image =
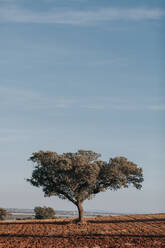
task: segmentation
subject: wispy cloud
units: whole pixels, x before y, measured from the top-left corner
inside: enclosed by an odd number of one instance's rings
[[[29,91],[21,89],[7,88],[1,87],[0,90],[0,110],[4,110],[8,112],[8,111],[17,110],[29,111],[52,110],[62,109],[70,107],[71,104],[72,106],[72,99],[67,99],[61,96],[56,97],[52,97],[52,98],[34,91]]]
[[[89,97],[81,97],[73,96],[69,97],[59,96],[49,96],[43,93],[34,91],[29,91],[21,89],[4,88],[0,88],[0,109],[1,113],[8,113],[10,116],[10,113],[17,113],[24,112],[24,114],[29,113],[43,113],[43,111],[46,113],[55,113],[58,111],[61,113],[66,110],[68,112],[69,110],[74,111],[99,111],[97,112],[106,111],[161,111],[165,111],[165,105],[162,101],[154,105],[151,101],[145,102],[141,100],[137,103],[137,99],[133,99],[113,97],[101,97],[97,96]]]
[[[58,8],[43,12],[37,12],[30,10],[21,8],[16,5],[9,5],[1,7],[0,12],[0,22],[5,22],[28,23],[52,23],[59,24],[82,25],[92,25],[97,24],[101,22],[105,22],[121,20],[132,20],[136,21],[145,20],[156,20],[161,18],[165,16],[165,11],[161,9],[133,8],[128,9],[114,8],[106,8],[98,9],[100,8],[89,10],[74,10]]]
[[[150,110],[157,111],[165,111],[165,104],[159,104],[157,105],[153,105],[146,107]]]
[[[101,60],[89,61],[86,63],[89,67],[90,66],[94,67],[97,66],[95,67],[100,66],[98,67],[103,66],[117,65],[120,66],[127,66],[128,64],[128,59],[126,58],[112,58],[111,59]]]

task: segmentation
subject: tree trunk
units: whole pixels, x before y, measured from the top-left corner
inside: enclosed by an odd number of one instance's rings
[[[78,209],[78,222],[83,222],[84,218],[84,210],[82,206],[82,203],[80,202],[79,201],[76,205]]]

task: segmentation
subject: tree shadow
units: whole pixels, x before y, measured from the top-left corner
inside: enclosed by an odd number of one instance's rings
[[[86,224],[91,223],[98,224],[115,223],[125,223],[148,222],[164,222],[165,220],[165,218],[161,218],[139,219],[123,219],[125,220],[120,219],[116,220],[112,219],[113,220],[105,219],[100,219],[94,218],[96,219],[91,219],[85,218],[83,222],[79,222],[78,219],[79,218],[67,218],[69,219],[59,220],[61,219],[49,220],[51,221],[38,220],[38,221],[34,219],[35,220],[30,220],[10,221],[2,221],[1,220],[0,225],[16,225],[23,224],[21,225],[31,224],[35,225],[36,224],[52,224],[59,225],[76,224]]]
[[[119,220],[101,220],[97,219],[99,220],[96,219],[92,220],[88,220],[89,223],[94,223],[98,224],[101,223],[99,224],[108,223],[130,223],[143,222],[141,223],[146,222],[164,222],[165,220],[165,218],[153,218],[149,219],[129,219],[121,220],[123,219]]]
[[[21,225],[31,224],[35,225],[36,224],[52,224],[61,225],[65,225],[70,224],[77,223],[77,219],[69,219],[67,220],[63,220],[45,221],[39,220],[41,221],[32,220],[34,221],[14,221],[12,222],[8,221],[10,222],[4,221],[5,222],[0,222],[0,225],[18,225],[23,224]]]
[[[148,235],[144,234],[109,234],[91,233],[89,234],[82,234],[64,235],[45,235],[33,234],[35,235],[29,234],[0,234],[0,237],[17,238],[97,238],[114,237],[121,237],[125,238],[129,237],[136,238],[165,238],[165,235],[161,234],[153,234]]]

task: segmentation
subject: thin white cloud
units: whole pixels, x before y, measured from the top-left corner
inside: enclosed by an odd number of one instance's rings
[[[113,58],[111,59],[102,60],[88,61],[86,64],[89,66],[95,67],[100,66],[98,67],[103,66],[109,66],[114,64],[116,65],[123,66],[127,66],[128,64],[128,59],[126,58]]]
[[[60,113],[66,110],[72,110],[78,111],[76,110],[84,111],[82,110],[89,111],[99,111],[97,112],[106,111],[142,111],[140,110],[149,111],[165,111],[165,104],[161,102],[158,104],[153,105],[152,103],[146,102],[148,103],[142,101],[138,102],[136,100],[126,98],[110,97],[79,97],[73,96],[69,97],[59,96],[52,96],[38,92],[34,91],[29,91],[21,89],[4,88],[0,87],[0,109],[1,113],[7,113],[10,115],[11,112],[17,113],[17,111],[19,115],[19,111],[26,113],[32,113],[38,112],[36,113],[41,113],[45,110],[45,113],[56,113],[56,111],[60,111]]]
[[[160,104],[158,105],[153,105],[146,107],[150,110],[157,111],[165,111],[165,104]]]
[[[111,8],[107,8],[91,10],[86,10],[86,11],[63,9],[59,8],[43,12],[39,12],[31,11],[26,9],[22,9],[15,5],[10,5],[4,6],[0,9],[0,22],[5,22],[28,23],[52,23],[59,24],[82,25],[93,25],[101,22],[105,22],[121,20],[132,20],[136,21],[143,20],[156,20],[161,18],[165,16],[165,11],[161,9],[133,8],[131,9]]]
[[[80,104],[80,108],[82,108],[86,109],[90,111],[165,111],[165,104],[163,103],[161,103],[153,105],[150,101],[149,98],[147,102],[145,101],[141,101],[141,99],[138,103],[137,99],[134,100],[126,98],[119,99],[110,97],[108,98],[104,97],[106,98],[95,98],[88,100],[84,100],[85,104],[79,103]]]
[[[49,130],[41,128],[30,128],[32,129],[26,128],[22,129],[18,128],[13,129],[9,128],[0,128],[0,145],[2,142],[2,144],[10,142],[22,141],[27,140],[30,136],[33,137],[34,135],[38,135],[40,136],[44,135],[46,136],[49,131],[54,131],[54,129],[49,127]]]
[[[6,110],[4,111],[15,110],[20,110],[29,111],[50,110],[54,110],[67,108],[71,106],[72,104],[72,99],[66,99],[63,97],[52,97],[52,98],[45,95],[43,95],[38,92],[23,90],[24,89],[5,88],[1,87],[0,90],[0,110]]]

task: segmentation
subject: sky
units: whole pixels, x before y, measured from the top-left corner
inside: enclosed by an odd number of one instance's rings
[[[143,188],[139,191],[131,187],[114,192],[108,191],[99,194],[92,200],[84,202],[85,210],[101,210],[124,213],[150,213],[165,212],[165,198],[163,197],[165,188],[165,157],[164,153],[165,141],[164,115],[165,109],[165,82],[165,47],[165,4],[164,0],[124,0],[104,0],[100,1],[78,0],[40,0],[36,1],[28,0],[0,0],[0,159],[0,206],[6,208],[33,208],[37,206],[50,206],[58,210],[71,210],[75,209],[72,203],[57,197],[45,198],[41,189],[32,186],[25,180],[32,174],[33,164],[27,160],[32,153],[41,150],[50,150],[58,153],[69,152],[75,152],[79,149],[91,150],[101,153],[103,161],[116,156],[124,156],[143,168],[144,176]]]

